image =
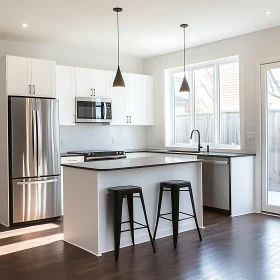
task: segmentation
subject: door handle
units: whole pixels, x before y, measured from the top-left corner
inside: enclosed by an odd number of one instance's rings
[[[45,180],[39,181],[41,180],[36,181],[24,182],[17,182],[17,185],[27,185],[32,184],[45,183],[49,183],[56,182],[59,180],[57,179],[48,179],[50,180]]]
[[[33,94],[35,94],[35,85],[33,85],[33,91],[34,89]]]
[[[225,161],[219,160],[204,160],[201,162],[208,164],[212,164],[227,165],[228,163],[228,161],[224,160]]]
[[[37,133],[37,118],[36,114],[37,114],[36,110],[33,110],[32,114],[33,122],[32,128],[33,132],[33,153],[34,161],[37,167],[38,163],[38,159],[37,154],[38,145],[37,140],[38,142]]]
[[[29,85],[29,94],[32,94],[31,89],[31,85]]]
[[[42,155],[42,136],[41,136],[42,134],[41,119],[39,112],[40,111],[36,111],[37,121],[37,137],[38,141],[37,145],[38,149],[38,157],[37,155],[38,167],[42,166],[41,165]]]
[[[105,121],[107,118],[107,111],[106,102],[103,102],[103,117]]]

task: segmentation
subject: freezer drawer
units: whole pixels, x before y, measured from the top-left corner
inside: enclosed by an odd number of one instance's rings
[[[44,177],[37,179],[20,179],[12,180],[13,189],[12,194],[13,203],[12,210],[13,223],[25,222],[61,216],[61,199],[60,180],[60,176],[50,176],[48,177]]]

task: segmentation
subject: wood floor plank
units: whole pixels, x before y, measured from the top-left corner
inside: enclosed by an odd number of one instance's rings
[[[280,279],[280,219],[276,217],[253,214],[232,218],[219,214],[206,212],[204,216],[205,227],[202,231],[203,241],[199,242],[196,230],[179,234],[178,248],[174,251],[172,236],[156,240],[157,253],[153,254],[152,249],[149,242],[121,249],[119,263],[114,262],[114,252],[109,252],[98,258],[61,240],[61,234],[63,230],[63,223],[58,221],[54,227],[42,225],[42,228],[36,226],[21,230],[21,227],[8,229],[0,225],[0,280],[7,280],[85,280],[89,279],[108,280],[186,280],[200,280],[204,279],[217,280],[264,280],[269,279],[273,280]],[[52,243],[44,245],[50,239]],[[28,244],[34,247],[29,249]]]

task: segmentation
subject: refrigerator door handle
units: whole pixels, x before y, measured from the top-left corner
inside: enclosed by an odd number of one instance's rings
[[[36,117],[37,121],[37,130],[38,152],[38,168],[41,164],[42,156],[42,131],[40,115],[39,111],[37,109],[36,113],[37,119]]]
[[[37,166],[38,162],[38,155],[37,151],[38,147],[37,128],[37,121],[36,110],[33,110],[32,115],[32,123],[33,139],[33,152],[34,162],[34,166]]]
[[[17,185],[21,185],[19,186],[26,185],[34,184],[43,183],[47,183],[58,182],[58,179],[48,179],[50,180],[45,180],[39,181],[41,180],[37,181],[25,182],[17,182]]]

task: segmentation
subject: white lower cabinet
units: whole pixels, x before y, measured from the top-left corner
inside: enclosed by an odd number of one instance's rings
[[[61,157],[61,164],[70,163],[84,162],[84,157],[82,156],[71,156],[69,157]],[[63,209],[64,209],[63,206],[63,168],[61,165],[61,207],[62,215],[64,214]]]

